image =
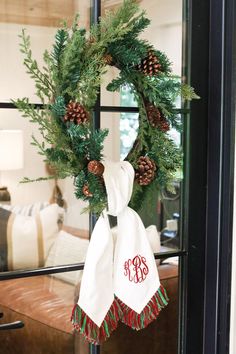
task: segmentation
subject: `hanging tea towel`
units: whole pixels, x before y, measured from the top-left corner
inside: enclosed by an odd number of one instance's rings
[[[72,312],[72,321],[74,325],[91,343],[99,344],[110,336],[111,332],[116,328],[119,320],[136,330],[144,328],[157,317],[161,309],[167,305],[168,299],[165,291],[160,283],[155,260],[147,237],[145,228],[138,214],[132,209],[128,205],[132,193],[134,177],[134,169],[128,161],[123,161],[118,163],[110,162],[104,163],[105,169],[103,176],[105,182],[108,200],[108,210],[104,210],[97,222],[93,231],[86,258],[79,299]],[[109,223],[108,215],[117,216],[117,240],[114,246]]]

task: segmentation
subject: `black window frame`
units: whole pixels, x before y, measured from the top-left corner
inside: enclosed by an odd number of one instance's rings
[[[189,124],[189,165],[188,226],[188,257],[187,290],[186,343],[186,353],[197,354],[229,354],[231,283],[232,249],[233,200],[234,182],[235,107],[236,61],[236,5],[234,0],[203,0],[199,1],[189,0],[189,7],[190,18],[189,29],[191,35],[189,76],[191,83],[201,95],[201,100],[192,103],[191,110],[191,118]]]

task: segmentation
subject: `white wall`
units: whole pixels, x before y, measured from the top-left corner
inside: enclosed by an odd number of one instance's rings
[[[146,10],[147,16],[151,21],[151,25],[144,31],[143,38],[148,40],[157,48],[165,52],[169,58],[173,65],[173,73],[181,76],[181,71],[182,33],[182,0],[142,0],[140,6]]]

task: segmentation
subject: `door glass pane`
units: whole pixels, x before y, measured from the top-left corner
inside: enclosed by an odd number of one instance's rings
[[[180,233],[179,231],[181,207],[181,198],[182,168],[178,171],[176,171],[176,176],[173,185],[173,193],[166,190],[156,190],[156,192],[151,194],[146,194],[145,200],[141,200],[137,211],[141,217],[146,228],[152,225],[156,226],[158,232],[156,235],[157,239],[157,243],[154,253],[172,251],[180,248]],[[136,138],[138,125],[138,114],[134,113],[102,113],[101,118],[101,128],[109,128],[109,133],[104,146],[104,158],[110,160],[117,161],[125,159],[131,148]],[[181,144],[181,139],[180,134],[173,130],[169,133],[178,146]]]
[[[117,330],[111,335],[111,338],[101,346],[101,354],[115,354],[132,353],[141,354],[145,353],[152,354],[178,354],[178,322],[179,282],[178,259],[170,258],[164,261],[163,263],[158,265],[158,269],[161,283],[166,289],[169,299],[169,303],[167,307],[161,311],[157,319],[151,323],[148,327],[140,331],[134,331],[125,325],[120,323]]]
[[[157,49],[165,52],[172,64],[173,73],[177,75],[181,76],[182,66],[182,0],[139,0],[140,7],[146,11],[147,17],[151,20],[151,24],[144,31],[140,37],[148,41]],[[101,101],[102,105],[119,105],[126,106],[125,102],[120,99],[119,100],[120,94],[116,92],[115,93],[107,92],[106,89],[107,84],[118,75],[118,69],[109,66],[108,71],[103,80],[101,90]],[[116,8],[122,4],[121,0],[116,1],[102,0],[102,14],[107,10],[111,10]],[[135,106],[134,102],[131,104]]]
[[[83,337],[74,332],[70,319],[74,304],[77,300],[79,291],[80,283],[73,284],[68,282],[67,273],[61,273],[59,279],[59,274],[42,276],[2,281],[0,283],[0,312],[3,313],[3,317],[0,321],[0,323],[9,323],[21,320],[24,324],[24,328],[20,329],[0,331],[0,340],[1,342],[0,353],[5,354],[47,353],[48,354],[76,354],[88,354],[88,346]]]
[[[33,102],[39,102],[39,98],[35,94],[35,89],[33,81],[26,73],[26,69],[23,65],[23,57],[19,50],[19,45],[20,39],[18,37],[24,27],[31,38],[32,50],[32,57],[37,60],[40,68],[44,65],[43,60],[43,54],[46,49],[50,50],[57,29],[63,19],[67,20],[70,25],[76,13],[80,12],[80,23],[82,27],[89,28],[90,22],[90,2],[86,0],[53,0],[41,1],[13,0],[12,1],[4,0],[0,1],[0,42],[1,46],[0,67],[1,84],[0,91],[0,101],[8,102],[11,98],[28,97]]]
[[[36,147],[31,145],[33,134],[38,140],[42,141],[37,125],[31,123],[26,119],[15,109],[0,109],[0,129],[8,130],[19,129],[23,134],[23,154],[24,162],[22,168],[17,170],[0,170],[0,187],[7,186],[12,201],[6,200],[5,190],[0,192],[0,207],[4,208],[1,220],[5,219],[1,231],[1,255],[0,270],[37,268],[39,266],[47,266],[83,262],[88,241],[89,215],[80,213],[86,205],[75,198],[73,180],[69,178],[62,180],[53,179],[42,182],[20,183],[25,176],[34,179],[40,177],[49,177],[52,171],[45,165],[43,157],[38,154]],[[89,29],[91,8],[89,2],[85,0],[80,1],[72,0],[49,0],[41,2],[20,1],[2,1],[0,5],[0,41],[2,49],[0,60],[0,73],[1,77],[0,102],[8,102],[12,99],[26,97],[33,103],[39,102],[39,98],[35,94],[34,82],[26,73],[26,69],[23,64],[23,58],[19,46],[19,38],[22,28],[26,29],[27,33],[31,38],[32,55],[37,61],[41,69],[43,65],[43,54],[46,49],[50,50],[53,42],[56,31],[64,18],[71,25],[76,13],[80,12],[80,26]],[[73,251],[83,243],[81,250],[73,255]],[[10,233],[7,228],[14,216]],[[62,251],[63,242],[67,247]],[[58,207],[51,205],[57,203]],[[11,210],[6,212],[5,209]]]
[[[36,147],[31,145],[32,139],[32,134],[41,141],[41,137],[37,125],[31,123],[20,115],[16,109],[0,109],[0,128],[5,130],[12,129],[21,130],[23,134],[23,152],[24,162],[22,168],[17,170],[0,171],[1,177],[0,184],[7,187],[11,197],[11,201],[4,201],[4,198],[0,198],[0,207],[5,208],[0,210],[2,223],[0,236],[1,256],[6,260],[0,265],[1,270],[10,270],[24,268],[36,268],[40,266],[47,266],[77,263],[84,261],[88,243],[89,215],[80,213],[88,205],[75,198],[73,180],[69,178],[62,180],[50,180],[38,182],[20,183],[25,176],[34,179],[40,177],[49,177],[49,172],[42,156],[38,154]],[[43,246],[43,251],[40,247],[40,241]],[[6,257],[8,253],[8,267]]]
[[[147,16],[152,22],[140,37],[149,41],[156,48],[166,53],[172,63],[173,74],[181,76],[182,64],[182,0],[169,1],[159,0],[151,1],[141,0],[140,7],[146,11]],[[180,215],[181,185],[183,176],[183,172],[181,168],[177,173],[173,186],[174,192],[164,191],[158,191],[149,205],[142,204],[139,212],[143,219],[145,226],[155,224],[161,233],[161,241],[163,250],[171,250],[180,248],[180,233],[179,235]],[[138,114],[134,113],[110,114],[102,114],[102,125],[109,127],[110,131],[106,149],[108,158],[119,160],[126,157],[135,139],[138,126]],[[120,92],[110,93],[106,91],[106,85],[118,74],[118,70],[113,67],[109,67],[102,86],[102,104],[107,105],[136,106],[136,102],[130,92],[128,86],[121,88]],[[115,9],[122,1],[114,2],[104,0],[102,3],[102,11]],[[172,129],[169,133],[174,141],[181,146],[181,134]],[[181,106],[181,101],[179,98],[176,103],[177,108]],[[180,120],[184,119],[180,115]],[[115,116],[116,123],[113,122]]]

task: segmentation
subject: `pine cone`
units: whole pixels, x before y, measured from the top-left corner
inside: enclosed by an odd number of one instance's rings
[[[164,132],[168,131],[170,128],[169,124],[160,110],[156,107],[150,103],[148,101],[145,106],[147,114],[147,117],[151,126],[157,128],[158,128]]]
[[[149,50],[148,52],[148,56],[142,60],[140,64],[137,67],[137,69],[145,75],[152,76],[157,75],[161,70],[161,66],[159,62],[158,58],[155,54],[153,50]]]
[[[169,124],[166,120],[162,120],[159,126],[159,128],[164,132],[168,132],[166,131],[170,130],[170,128]]]
[[[105,64],[108,65],[112,65],[113,61],[113,59],[111,55],[107,53],[107,54],[104,55],[103,58]]]
[[[101,176],[102,176],[102,175],[104,171],[104,165],[99,161],[93,160],[89,162],[87,167],[89,172],[95,174],[93,175]]]
[[[135,178],[138,184],[139,184],[142,186],[149,185],[153,180],[155,176],[156,166],[153,160],[152,160],[147,156],[140,156],[138,160],[138,169],[137,169],[135,174]]]
[[[82,105],[77,102],[71,101],[70,101],[66,108],[66,113],[64,117],[64,121],[67,122],[72,122],[77,125],[80,124],[88,122],[89,118],[88,113]]]
[[[85,184],[82,189],[83,194],[87,197],[91,197],[94,195],[89,191],[89,187],[88,184]]]
[[[147,116],[148,119],[151,126],[156,128],[157,127],[158,127],[162,119],[161,116],[161,111],[156,107],[150,103],[147,103],[145,107],[146,108]]]

